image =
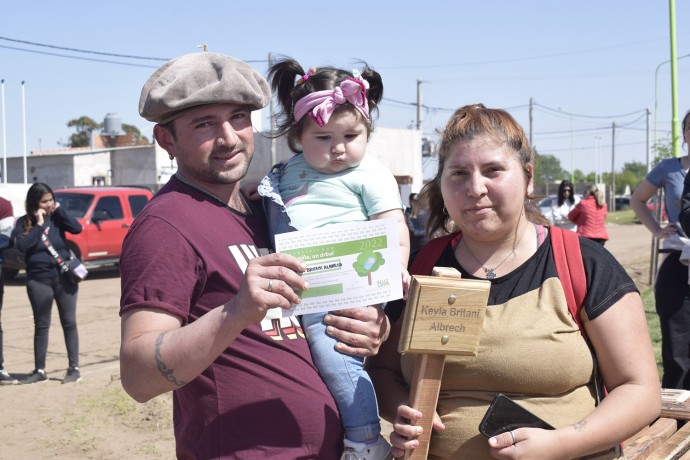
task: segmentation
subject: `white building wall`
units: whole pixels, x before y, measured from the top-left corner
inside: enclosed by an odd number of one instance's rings
[[[100,152],[72,154],[61,154],[58,156],[69,156],[73,158],[74,166],[74,179],[71,184],[65,186],[67,187],[78,186],[94,186],[94,178],[105,178],[105,185],[109,185],[110,163],[110,152]]]
[[[152,186],[158,183],[158,177],[160,176],[159,163],[155,146],[147,145],[149,146],[137,146],[136,148],[120,149],[112,151],[110,158],[110,165],[112,169],[112,177],[111,181],[112,185],[139,185]]]

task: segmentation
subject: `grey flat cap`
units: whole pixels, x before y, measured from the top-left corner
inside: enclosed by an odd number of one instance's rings
[[[261,109],[269,103],[271,95],[269,86],[263,76],[247,63],[228,56],[209,52],[199,52],[178,57],[162,65],[147,81],[143,86],[139,102],[139,112],[142,117],[153,122],[164,124],[192,110],[204,105],[219,103],[229,103],[247,105],[253,110]]]

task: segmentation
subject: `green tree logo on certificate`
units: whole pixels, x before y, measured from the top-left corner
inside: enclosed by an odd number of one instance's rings
[[[360,277],[368,276],[368,284],[372,286],[372,280],[371,273],[377,270],[386,262],[380,252],[375,252],[370,250],[366,250],[359,255],[353,265],[353,267]]]

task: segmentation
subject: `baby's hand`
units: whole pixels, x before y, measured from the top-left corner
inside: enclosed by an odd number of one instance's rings
[[[251,181],[241,185],[240,190],[242,194],[247,200],[254,201],[260,200],[261,196],[258,192],[258,188],[259,182]]]

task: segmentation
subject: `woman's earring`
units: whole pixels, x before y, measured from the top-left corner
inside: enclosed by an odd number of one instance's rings
[[[175,168],[174,167],[174,162],[173,164],[174,157],[173,155],[169,155],[169,156],[171,163],[171,169]]]

